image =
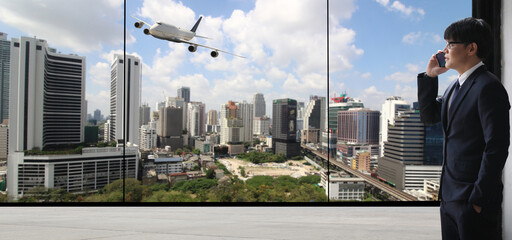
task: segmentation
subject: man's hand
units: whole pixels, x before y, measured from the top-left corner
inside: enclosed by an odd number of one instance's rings
[[[441,74],[446,73],[444,72],[448,71],[448,68],[444,67],[440,67],[436,57],[436,54],[434,54],[430,59],[427,66],[426,75],[429,77],[434,78]],[[442,51],[438,51],[438,53],[440,52]]]
[[[472,204],[472,206],[477,213],[481,213],[482,209],[481,207],[474,204]]]

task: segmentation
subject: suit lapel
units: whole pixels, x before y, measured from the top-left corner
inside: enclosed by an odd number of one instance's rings
[[[449,106],[449,111],[447,115],[447,126],[446,131],[448,131],[449,130],[453,119],[457,111],[462,104],[463,101],[465,97],[473,85],[475,80],[480,74],[482,72],[486,70],[486,66],[481,66],[472,73],[464,83],[461,87],[455,99],[452,99],[452,103],[450,107]]]

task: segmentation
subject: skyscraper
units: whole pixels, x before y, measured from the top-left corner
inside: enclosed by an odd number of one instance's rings
[[[150,107],[146,104],[145,104],[140,107],[140,126],[145,125],[147,125],[150,121],[150,112],[151,114]]]
[[[434,179],[439,180],[441,171],[441,165],[425,165],[425,129],[424,125],[421,121],[419,111],[410,110],[408,111],[399,111],[397,116],[394,120],[394,125],[389,127],[389,131],[388,140],[384,142],[384,157],[379,160],[379,176],[396,184],[396,189],[423,189],[423,179]]]
[[[302,142],[309,143],[318,143],[319,137],[320,139],[320,134],[321,130],[326,128],[325,124],[326,108],[326,98],[324,97],[312,96],[310,100],[304,111],[304,118],[302,136]]]
[[[218,119],[218,112],[215,110],[210,110],[207,115],[206,126],[206,132],[218,132],[220,129],[220,127]]]
[[[138,57],[131,55],[126,55],[126,62],[124,62],[122,54],[115,54],[111,68],[111,87],[110,110],[111,129],[110,134],[110,140],[126,139],[124,141],[139,145],[140,98],[141,74],[141,67],[140,60]],[[123,136],[125,124],[127,124],[126,132],[126,136]],[[126,74],[126,85],[123,81]],[[126,110],[126,122],[124,120]],[[126,63],[126,68],[126,73],[124,71]],[[124,97],[125,91],[126,93],[126,97]]]
[[[188,103],[189,101],[190,103],[190,88],[188,87],[182,87],[177,90],[177,97],[182,98]]]
[[[189,135],[190,136],[204,136],[206,132],[205,129],[206,124],[205,126],[206,121],[205,116],[205,104],[200,102],[189,102],[188,105],[188,123],[187,127]]]
[[[142,125],[140,129],[140,149],[147,150],[149,150],[155,147],[157,147],[157,139],[156,126],[156,122],[148,122],[150,123],[146,125]]]
[[[218,125],[218,112],[215,110],[211,110],[208,112],[207,119],[207,123],[205,124],[210,125]]]
[[[297,101],[292,99],[277,99],[273,101],[272,138],[272,147],[275,154],[282,154],[289,158],[292,157],[300,155],[300,144],[296,140],[296,131],[297,109]]]
[[[359,100],[354,99],[350,97],[347,97],[347,94],[341,94],[340,97],[331,98],[331,103],[329,104],[328,119],[328,129],[334,134],[336,134],[338,125],[337,122],[337,115],[338,111],[345,111],[352,108],[364,108],[364,104]]]
[[[337,147],[338,115],[337,115],[339,111],[344,111],[348,110],[352,108],[364,108],[364,104],[359,100],[348,97],[346,93],[336,97],[331,98],[331,102],[329,105],[328,110],[327,129],[321,131],[320,135],[320,139],[322,150],[329,153],[330,155],[334,157]]]
[[[10,90],[9,117],[9,153],[16,151],[30,150],[36,147],[42,149],[54,148],[60,145],[78,144],[84,141],[84,127],[85,92],[85,57],[75,55],[59,54],[49,47],[45,40],[25,37],[19,39],[11,38]]]
[[[0,32],[0,123],[9,118],[9,82],[10,60],[10,41],[7,41],[7,34]]]
[[[242,121],[243,128],[241,130],[241,141],[246,142],[252,142],[253,132],[253,107],[254,105],[245,101],[235,104],[238,106],[239,112],[239,116]]]
[[[253,134],[265,136],[269,136],[270,134],[270,124],[271,122],[269,117],[267,116],[263,116],[265,117],[256,117],[253,122],[254,123],[253,130],[254,128]]]
[[[99,109],[96,109],[94,112],[93,119],[97,120],[98,121],[102,121],[101,112]]]
[[[182,113],[183,109],[180,107],[166,107],[164,108],[160,108],[159,115],[159,122],[157,128],[157,132],[158,138],[157,145],[162,148],[166,146],[171,146],[171,150],[174,151],[179,148],[183,148],[184,142],[183,144],[182,127]]]
[[[230,101],[226,104],[221,104],[220,117],[221,129],[220,140],[220,144],[236,143],[240,143],[243,141],[241,137],[241,131],[243,131],[243,124],[242,120],[240,116],[240,111],[239,107],[236,102]]]
[[[184,98],[178,97],[166,97],[165,106],[166,107],[171,107],[182,108],[182,130],[186,130],[187,129],[188,115],[187,111],[188,107],[187,103]]]
[[[261,93],[257,93],[253,96],[253,100],[252,103],[254,107],[254,117],[263,117],[265,114],[266,116],[266,105],[264,97],[265,96]]]
[[[348,142],[356,144],[363,144],[374,145],[378,144],[379,122],[380,113],[377,111],[366,109],[353,109],[355,108],[344,111],[338,111],[338,125],[337,130],[338,142]]]
[[[393,97],[388,97],[382,106],[381,118],[380,123],[379,143],[381,151],[380,157],[384,156],[383,150],[384,148],[384,142],[388,140],[388,128],[390,125],[394,125],[394,121],[396,116],[397,116],[399,111],[405,111],[410,110],[410,105],[399,96],[391,96]]]

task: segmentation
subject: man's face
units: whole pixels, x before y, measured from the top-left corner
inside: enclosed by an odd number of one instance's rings
[[[447,43],[443,51],[445,53],[446,67],[450,69],[455,69],[455,70],[459,67],[465,62],[466,54],[466,47],[467,47],[465,43],[461,42],[454,41],[450,39],[451,40],[446,40]]]

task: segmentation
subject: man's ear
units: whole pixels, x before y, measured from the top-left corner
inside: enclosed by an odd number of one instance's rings
[[[478,45],[474,42],[473,42],[469,44],[468,45],[466,48],[468,55],[476,55],[478,50]]]

